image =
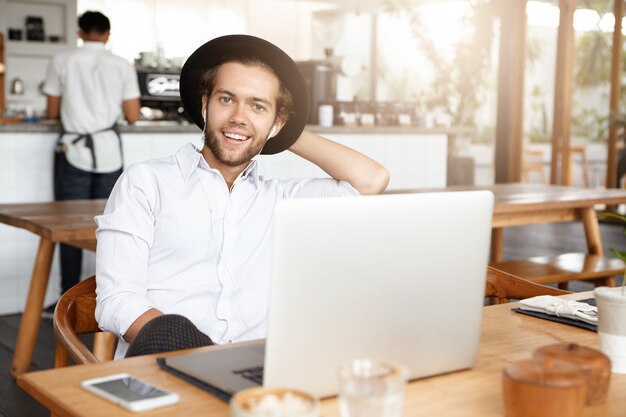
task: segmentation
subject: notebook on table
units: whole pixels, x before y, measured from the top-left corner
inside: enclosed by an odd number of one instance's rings
[[[283,201],[277,206],[274,230],[274,254],[267,340],[189,353],[166,358],[166,365],[229,394],[258,384],[259,371],[263,368],[262,379],[265,386],[285,386],[302,389],[320,397],[332,396],[338,392],[337,370],[340,364],[350,359],[361,357],[384,359],[405,364],[409,369],[409,377],[413,379],[473,367],[477,357],[491,231],[493,195],[487,191],[387,195],[321,199],[302,199]]]
[[[594,312],[595,319],[591,322],[577,318],[568,314],[564,316],[553,311],[552,312],[531,310],[525,309],[521,307],[512,308],[512,311],[531,316],[572,326],[581,328],[595,332],[597,332],[597,307],[595,298],[589,298],[587,299],[576,300],[575,302],[587,304],[592,307],[594,307],[595,313]],[[519,302],[522,303],[524,299]]]

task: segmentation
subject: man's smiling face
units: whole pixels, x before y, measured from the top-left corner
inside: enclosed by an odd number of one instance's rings
[[[251,159],[261,151],[273,127],[276,123],[274,134],[280,130],[282,123],[276,119],[276,104],[279,91],[279,80],[270,70],[261,67],[245,65],[237,62],[229,62],[221,65],[217,72],[211,96],[203,99],[203,107],[206,113],[205,146],[211,153],[205,155],[210,166],[217,169],[223,168],[245,168]]]

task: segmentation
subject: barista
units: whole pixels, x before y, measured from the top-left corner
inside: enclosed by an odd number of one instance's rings
[[[140,116],[139,89],[135,70],[129,62],[110,53],[105,47],[110,35],[110,23],[108,18],[100,12],[88,11],[78,18],[79,36],[85,42],[83,47],[61,53],[53,57],[48,69],[43,91],[47,96],[47,117],[60,118],[63,130],[56,146],[54,176],[54,192],[56,200],[65,200],[107,198],[123,168],[121,141],[116,123],[122,114],[129,123],[137,121]],[[82,250],[61,244],[60,249],[61,257],[62,293],[80,281]]]

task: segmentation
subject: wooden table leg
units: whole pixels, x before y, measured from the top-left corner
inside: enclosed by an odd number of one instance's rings
[[[55,243],[42,237],[40,240],[23,315],[21,321],[13,358],[11,374],[15,377],[27,372],[31,362],[33,353],[40,324],[42,309],[50,272]]]
[[[599,226],[595,211],[592,207],[589,207],[581,209],[581,216],[584,228],[588,249],[588,253],[594,255],[603,255],[603,248]]]
[[[594,255],[603,255],[604,252],[599,225],[595,211],[593,207],[589,207],[581,209],[581,218],[583,223],[588,249],[588,253]],[[609,286],[615,286],[614,278],[612,277],[604,277],[604,285]]]
[[[491,245],[490,262],[498,262],[503,260],[503,228],[492,228],[491,237]]]

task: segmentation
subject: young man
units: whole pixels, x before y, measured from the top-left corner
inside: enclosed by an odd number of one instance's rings
[[[200,47],[187,61],[181,72],[181,97],[188,113],[204,133],[204,147],[200,150],[189,144],[171,157],[130,166],[117,183],[103,215],[97,217],[97,300],[96,317],[102,329],[115,332],[120,338],[116,358],[125,355],[130,342],[127,356],[218,343],[264,338],[271,266],[271,230],[276,202],[288,198],[342,196],[381,193],[390,179],[385,168],[358,152],[303,130],[308,114],[308,101],[305,83],[294,62],[279,48],[261,39],[243,35],[232,35],[215,39]],[[258,153],[273,154],[287,149],[324,169],[332,178],[296,180],[266,179],[258,175],[255,157]]]
[[[53,119],[60,118],[63,129],[55,155],[54,186],[55,199],[60,200],[107,198],[122,170],[122,156],[120,138],[116,128],[116,121],[123,115],[130,124],[140,117],[139,89],[135,70],[129,62],[112,54],[104,48],[110,34],[110,23],[108,18],[100,12],[86,11],[78,20],[80,37],[84,42],[83,47],[58,54],[52,60],[49,66],[43,90],[47,97],[47,116]],[[63,293],[79,282],[81,272],[82,250],[61,243],[60,249],[62,278],[61,287]]]

